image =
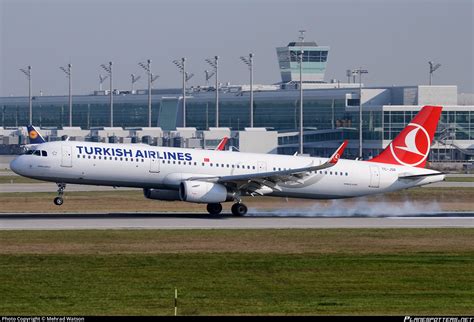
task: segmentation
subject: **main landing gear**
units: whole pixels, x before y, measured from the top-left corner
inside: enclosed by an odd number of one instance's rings
[[[66,189],[66,184],[62,183],[57,183],[58,188],[57,193],[58,193],[58,197],[54,198],[54,204],[58,206],[60,206],[62,205],[64,201],[62,197],[64,193],[65,187]]]
[[[242,203],[238,202],[240,203],[235,203],[231,208],[232,214],[235,216],[243,216],[247,213],[248,209],[246,205]]]
[[[246,205],[242,203],[239,202],[234,204],[231,208],[232,214],[235,216],[243,216],[247,213],[248,209]],[[222,211],[222,205],[219,203],[211,203],[207,205],[207,211],[212,215],[217,215],[221,213]]]

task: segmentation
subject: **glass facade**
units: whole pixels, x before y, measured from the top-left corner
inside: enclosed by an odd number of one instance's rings
[[[436,140],[474,140],[474,111],[443,111],[441,117],[435,137]],[[383,136],[384,140],[392,140],[410,121],[414,117],[416,113],[415,111],[383,111],[384,127],[384,131]]]
[[[304,90],[304,126],[306,131],[315,130],[319,131],[343,129],[341,139],[358,139],[359,119],[358,108],[350,105],[351,96],[346,98],[347,93],[352,93],[350,89],[332,91]],[[269,92],[254,92],[254,127],[264,127],[280,131],[297,131],[299,127],[299,91],[289,90]],[[416,108],[410,107],[404,110],[386,105],[364,110],[363,115],[363,139],[373,141],[392,140],[416,114]],[[110,126],[110,110],[108,96],[74,96],[73,101],[73,125],[85,129]],[[470,108],[460,108],[455,110],[451,108],[443,111],[436,135],[437,140],[474,140],[474,111]],[[114,127],[146,127],[148,123],[148,112],[147,95],[117,95],[114,99]],[[228,93],[222,93],[219,100],[220,126],[240,130],[250,126],[250,113],[248,93]],[[66,96],[62,97],[39,97],[33,100],[33,124],[42,127],[64,127],[69,125],[69,110]],[[187,99],[186,125],[202,131],[215,126],[216,109],[214,93],[191,93]],[[164,130],[172,130],[182,125],[182,99],[175,95],[152,95],[152,126],[159,126]],[[28,101],[26,97],[16,98],[0,97],[0,127],[16,127],[28,125]],[[308,137],[309,142],[329,139],[318,134],[314,137]]]

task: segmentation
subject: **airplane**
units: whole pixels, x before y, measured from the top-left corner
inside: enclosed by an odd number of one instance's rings
[[[331,199],[357,197],[390,192],[424,185],[444,180],[444,173],[424,168],[442,109],[438,106],[424,106],[413,119],[378,156],[366,161],[340,159],[348,140],[343,142],[330,158],[249,153],[135,145],[68,141],[46,142],[15,158],[10,165],[12,170],[21,176],[58,183],[58,195],[54,200],[55,205],[62,205],[64,191],[68,183],[77,184],[143,188],[144,198],[171,201],[178,200],[195,203],[207,204],[207,210],[212,216],[222,213],[222,202],[234,202],[230,210],[234,216],[244,216],[247,212],[247,207],[242,201],[243,196],[269,196],[314,199]]]

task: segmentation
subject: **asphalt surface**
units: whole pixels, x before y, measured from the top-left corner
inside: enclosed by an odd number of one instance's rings
[[[474,228],[474,212],[454,212],[452,213],[437,213],[430,215],[389,217],[302,217],[297,216],[285,217],[274,217],[263,214],[256,216],[234,217],[227,215],[212,217],[207,214],[183,213],[165,213],[161,214],[149,213],[72,214],[0,214],[0,230],[68,230],[91,229],[259,229],[334,228],[440,228],[445,227]]]

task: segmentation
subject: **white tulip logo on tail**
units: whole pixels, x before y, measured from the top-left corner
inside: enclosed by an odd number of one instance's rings
[[[404,145],[400,145],[394,146],[394,142],[390,143],[390,149],[394,158],[401,164],[407,166],[416,166],[422,163],[427,157],[429,153],[430,149],[430,137],[428,133],[425,128],[418,124],[414,123],[409,123],[406,128],[411,130],[405,135],[404,141]],[[406,162],[402,161],[402,159],[406,160],[407,152],[411,154],[409,158],[411,162]],[[419,132],[422,135],[418,135]],[[401,142],[396,142],[399,144]]]

